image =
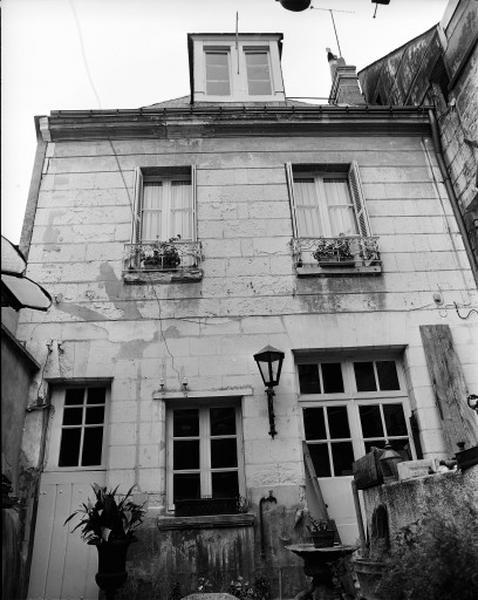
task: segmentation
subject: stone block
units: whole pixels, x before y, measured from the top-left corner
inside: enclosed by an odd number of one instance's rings
[[[108,466],[111,474],[111,470],[118,469],[134,469],[136,466],[136,446],[123,444],[123,445],[108,446],[107,453]]]
[[[125,423],[117,423],[111,424],[109,435],[109,443],[113,446],[126,446],[136,444],[137,438],[135,419],[133,422]]]

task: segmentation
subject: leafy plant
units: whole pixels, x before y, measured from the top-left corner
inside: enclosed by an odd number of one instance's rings
[[[229,588],[229,593],[233,595],[240,600],[271,600],[271,589],[269,581],[265,578],[261,576],[256,578],[253,584],[251,584],[240,575],[236,580],[231,581]]]
[[[134,488],[133,485],[118,502],[115,498],[118,487],[110,490],[95,483],[91,485],[96,499],[94,503],[88,498],[86,503],[84,503],[65,520],[64,526],[77,516],[81,516],[79,523],[73,528],[72,532],[79,529],[83,540],[87,543],[96,545],[117,539],[133,539],[136,528],[142,523],[146,511],[143,507],[145,503],[141,504],[136,503],[131,500],[131,493]]]
[[[141,257],[146,267],[175,268],[180,264],[181,260],[178,249],[175,244],[182,237],[178,234],[177,236],[171,238],[167,241],[160,242],[160,241],[151,244],[151,247],[142,251]]]
[[[307,522],[306,526],[308,530],[309,530],[311,534],[328,531],[330,530],[328,520],[318,520],[313,517],[309,514],[307,517]]]
[[[342,236],[331,239],[320,239],[317,243],[316,247],[312,255],[318,262],[323,261],[333,261],[337,262],[344,261],[353,260],[353,256],[351,250],[349,240]]]
[[[459,514],[448,516],[438,509],[433,510],[412,525],[402,528],[397,536],[391,553],[385,564],[384,574],[376,592],[388,600],[472,600],[478,597],[478,572],[476,568],[478,561],[478,509],[470,504],[465,504]]]

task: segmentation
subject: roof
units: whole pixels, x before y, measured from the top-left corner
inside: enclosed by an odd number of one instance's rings
[[[229,102],[225,103],[215,102],[210,102],[202,101],[195,103],[195,106],[208,107],[217,107],[222,105],[225,106],[250,108],[267,106],[272,108],[275,107],[298,106],[314,106],[314,104],[286,98],[286,101],[256,102]],[[191,107],[191,99],[189,95],[163,101],[142,107],[140,108],[182,108]]]

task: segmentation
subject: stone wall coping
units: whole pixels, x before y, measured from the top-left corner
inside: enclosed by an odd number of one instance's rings
[[[255,522],[255,515],[251,513],[238,513],[240,514],[209,515],[182,517],[158,517],[156,522],[157,526],[160,531],[177,530],[207,529],[226,528],[253,527]]]

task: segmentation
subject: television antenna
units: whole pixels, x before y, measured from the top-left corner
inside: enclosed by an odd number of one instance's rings
[[[355,11],[344,10],[318,7],[310,6],[310,9],[317,10],[325,11],[329,12],[331,19],[335,35],[337,45],[340,58],[342,54],[338,34],[336,25],[334,17],[334,13],[345,13],[354,14]]]

